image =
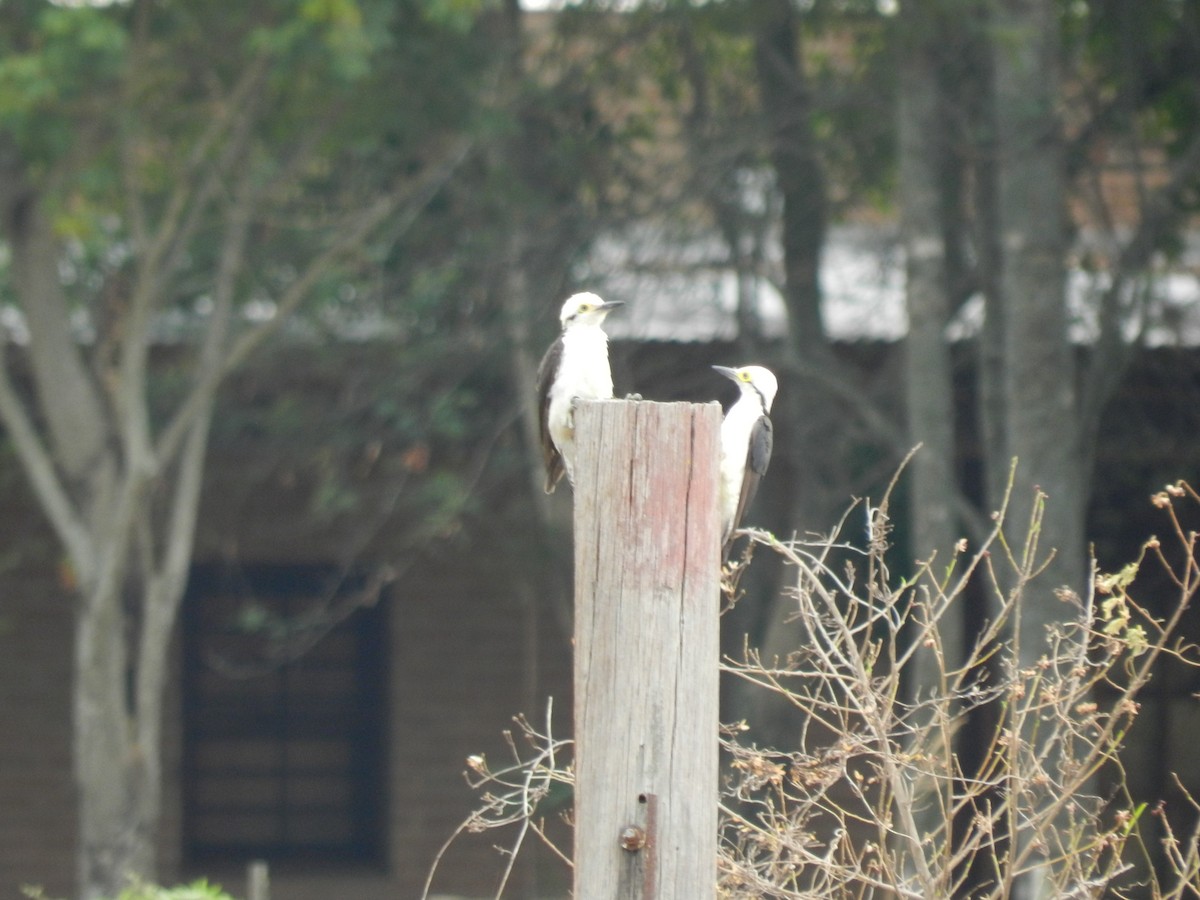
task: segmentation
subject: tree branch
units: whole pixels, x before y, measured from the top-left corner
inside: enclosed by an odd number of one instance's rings
[[[1176,201],[1183,194],[1186,184],[1200,177],[1200,134],[1196,134],[1169,167],[1167,180],[1151,192],[1147,190],[1139,177],[1139,195],[1142,199],[1139,222],[1136,231],[1120,251],[1111,269],[1112,281],[1101,299],[1100,331],[1088,370],[1088,377],[1081,381],[1080,412],[1081,444],[1085,456],[1086,470],[1090,472],[1094,464],[1095,435],[1104,409],[1132,360],[1132,347],[1122,331],[1128,317],[1117,315],[1121,296],[1137,274],[1145,271],[1170,230],[1176,227],[1186,214]]]
[[[268,68],[266,54],[260,54],[248,67],[223,103],[218,103],[220,111],[214,114],[208,126],[193,146],[183,171],[175,181],[176,186],[166,205],[166,210],[156,230],[156,239],[143,249],[147,268],[152,271],[159,269],[160,261],[172,254],[178,254],[195,226],[194,216],[185,227],[185,213],[205,204],[196,200],[197,195],[204,201],[217,184],[221,166],[210,163],[210,170],[199,191],[193,192],[193,187],[199,180],[197,175],[210,159],[213,148],[224,134],[244,127],[254,107],[252,94],[259,88]],[[228,164],[230,155],[226,152],[220,159]],[[133,157],[127,155],[123,159],[128,164]]]
[[[326,250],[316,256],[302,274],[290,284],[278,301],[272,318],[241,334],[225,355],[220,366],[201,373],[195,385],[160,436],[157,446],[159,459],[165,463],[176,454],[194,418],[202,411],[206,396],[213,393],[223,378],[242,364],[266,339],[274,334],[305,299],[318,281],[343,258],[353,251],[384,221],[403,207],[396,232],[402,233],[412,226],[426,206],[473,152],[474,143],[465,139],[457,145],[442,164],[429,171],[415,186],[406,185],[389,192],[357,215]]]
[[[265,58],[260,56],[246,71],[225,105],[228,114],[217,116],[193,148],[186,173],[198,172],[223,134],[229,135],[224,146],[211,163],[198,188],[193,189],[194,177],[180,177],[161,223],[140,262],[122,343],[118,412],[121,434],[129,467],[151,472],[168,463],[155,454],[145,393],[146,371],[153,318],[170,275],[178,268],[186,247],[226,174],[244,159],[262,94],[257,90],[266,74]],[[125,158],[127,202],[134,210],[139,207],[139,194],[127,152]]]
[[[174,470],[174,489],[170,498],[161,558],[154,556],[152,573],[143,596],[142,630],[138,653],[136,706],[143,741],[149,746],[158,746],[162,687],[166,677],[166,659],[170,644],[169,637],[184,592],[192,555],[215,390],[233,313],[236,286],[243,269],[252,215],[262,190],[251,166],[243,166],[232,199],[226,208],[224,233],[213,287],[214,309],[202,343],[193,395],[197,397],[197,412],[190,420]],[[248,127],[240,139],[230,143],[244,145]]]
[[[0,335],[0,418],[42,507],[63,544],[80,581],[86,583],[94,576],[95,556],[90,534],[61,481],[51,455],[34,426],[13,384],[8,371],[6,356],[7,340]]]
[[[785,365],[798,375],[816,382],[853,409],[866,425],[884,440],[900,460],[912,450],[911,442],[902,429],[891,421],[876,404],[855,388],[853,380],[843,368],[828,360],[818,365],[790,359]],[[954,488],[950,499],[955,512],[962,520],[972,539],[977,542],[983,541],[990,527],[986,518],[974,504],[955,486],[947,484],[947,488]]]

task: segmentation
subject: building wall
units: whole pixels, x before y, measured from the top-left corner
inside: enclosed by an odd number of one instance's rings
[[[65,592],[41,570],[18,566],[0,574],[0,805],[0,897],[16,896],[20,884],[43,884],[52,895],[66,895],[74,885],[75,851],[70,745],[69,689],[71,666],[71,613]]]
[[[270,865],[274,900],[329,900],[334,897],[389,898],[418,896],[438,850],[479,801],[463,778],[467,756],[481,753],[497,764],[511,758],[503,736],[519,713],[541,723],[549,696],[554,696],[558,735],[567,735],[570,718],[570,654],[565,629],[534,591],[522,599],[510,576],[499,577],[486,553],[468,545],[453,553],[435,553],[406,569],[387,596],[390,637],[387,784],[389,858],[383,868],[320,868],[300,862]],[[56,549],[30,509],[8,503],[0,527],[0,546],[10,553],[0,570],[0,843],[0,898],[18,897],[20,884],[42,885],[49,897],[70,898],[75,890],[75,807],[70,744],[70,698],[72,625],[69,592],[59,581]],[[181,695],[178,670],[166,700],[164,814],[160,839],[161,879],[167,882],[206,876],[240,895],[245,889],[246,860],[190,867],[181,844]],[[467,897],[492,896],[505,862],[494,847],[514,837],[512,832],[463,835],[445,852],[433,893]],[[536,849],[520,861],[510,881],[516,896],[565,896],[566,867]],[[312,562],[317,548],[296,544],[296,556]],[[29,533],[16,541],[13,529],[20,521]]]
[[[392,653],[389,673],[390,743],[388,782],[389,859],[385,871],[363,868],[317,870],[302,863],[272,864],[272,897],[284,900],[327,900],[332,897],[354,897],[363,900],[419,896],[437,852],[479,802],[464,780],[467,756],[483,753],[493,764],[512,759],[502,733],[513,728],[513,716],[521,713],[538,722],[544,719],[547,697],[554,695],[558,735],[568,733],[570,669],[569,645],[554,617],[524,604],[512,591],[483,578],[471,565],[438,571],[414,571],[394,587],[388,600]],[[516,836],[511,828],[505,833],[467,834],[456,840],[446,852],[433,883],[433,894],[470,897],[492,896],[505,861],[494,847]],[[535,851],[519,864],[510,882],[517,896],[565,896],[567,874],[563,864]],[[240,891],[245,879],[244,864],[184,872],[212,877]]]
[[[416,898],[437,852],[478,801],[463,779],[466,757],[483,753],[495,767],[511,758],[503,735],[518,712],[541,724],[548,695],[555,697],[556,735],[569,733],[570,655],[561,596],[569,587],[569,558],[548,567],[544,560],[515,560],[495,550],[496,535],[486,529],[494,513],[509,532],[526,526],[533,514],[509,508],[521,490],[491,490],[473,534],[434,539],[414,548],[399,539],[403,527],[387,524],[365,550],[362,560],[394,563],[402,574],[389,590],[389,760],[387,772],[388,860],[378,869],[335,870],[271,863],[274,900]],[[70,751],[71,612],[54,542],[12,471],[0,471],[0,898],[15,896],[21,883],[42,884],[50,897],[70,897],[75,881],[74,799]],[[1197,472],[1196,417],[1200,372],[1193,355],[1161,352],[1131,377],[1126,391],[1113,405],[1100,452],[1090,521],[1103,566],[1125,562],[1145,536],[1163,527],[1145,498],[1168,480]],[[341,531],[312,529],[300,480],[262,448],[241,444],[218,448],[210,465],[198,552],[199,562],[334,563],[342,559]],[[1173,695],[1146,701],[1152,708],[1129,739],[1133,773],[1184,770],[1193,793],[1200,774],[1184,751],[1196,743],[1200,719],[1192,713],[1194,685],[1163,681]],[[182,857],[180,817],[181,695],[176,684],[167,697],[165,813],[160,837],[164,880],[206,875],[242,893],[247,859],[193,869]],[[511,845],[513,831],[463,835],[444,855],[433,894],[473,897],[492,896],[505,862],[494,845]],[[565,897],[564,865],[537,849],[521,858],[511,880],[513,897]],[[682,364],[655,346],[636,353],[615,346],[614,353],[629,353],[624,369],[657,385],[659,370],[679,371]],[[715,353],[696,346],[676,392],[663,386],[659,398],[687,396]],[[559,572],[555,588],[532,584],[530,572],[539,566]],[[1163,780],[1139,785],[1139,793],[1152,801],[1170,787]],[[505,534],[509,547],[525,543],[524,534]],[[1146,767],[1137,762],[1168,757],[1165,765]],[[570,506],[565,487],[554,500]],[[1189,635],[1200,634],[1200,622],[1189,623]]]

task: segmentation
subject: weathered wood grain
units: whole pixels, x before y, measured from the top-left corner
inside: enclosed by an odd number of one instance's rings
[[[579,900],[612,900],[616,898],[704,900],[715,896],[717,840],[720,523],[717,508],[720,407],[716,404],[592,401],[576,409],[575,552],[575,897]]]

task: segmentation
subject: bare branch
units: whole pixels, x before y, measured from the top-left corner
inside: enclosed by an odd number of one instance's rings
[[[385,194],[370,206],[356,214],[325,251],[317,255],[295,281],[290,284],[277,303],[274,315],[268,320],[241,334],[228,350],[219,367],[201,373],[189,396],[179,407],[158,440],[157,454],[160,461],[170,460],[178,450],[181,442],[194,417],[202,411],[206,398],[214,392],[222,379],[239,366],[267,339],[275,333],[308,296],[313,287],[337,264],[361,246],[368,236],[386,220],[399,212],[399,230],[404,231],[411,227],[428,204],[452,177],[473,151],[473,142],[463,140],[451,151],[441,165],[433,168],[415,185],[404,184]]]
[[[726,661],[722,671],[778,693],[802,714],[797,746],[776,751],[743,742],[744,723],[725,727],[722,744],[730,763],[720,808],[724,822],[717,871],[722,898],[808,900],[833,896],[1008,897],[1018,879],[1037,868],[1049,897],[1148,896],[1158,899],[1200,895],[1200,825],[1181,835],[1156,811],[1166,832],[1164,869],[1134,876],[1130,853],[1139,843],[1137,823],[1146,807],[1127,798],[1118,756],[1122,737],[1138,714],[1137,697],[1164,656],[1190,668],[1200,667],[1200,648],[1179,646],[1173,637],[1200,584],[1195,534],[1183,528],[1175,504],[1200,502],[1190,487],[1178,482],[1154,497],[1154,505],[1165,511],[1187,560],[1171,571],[1179,591],[1167,620],[1155,621],[1132,597],[1139,567],[1164,558],[1154,540],[1119,574],[1096,573],[1087,591],[1060,597],[1076,611],[1046,630],[1040,659],[1029,665],[1014,640],[1004,641],[1045,564],[1038,550],[1039,513],[1035,506],[1023,545],[1001,548],[1000,522],[966,565],[971,576],[935,578],[930,566],[896,586],[888,573],[886,500],[872,509],[872,528],[867,547],[853,547],[833,533],[817,542],[781,541],[764,532],[750,532],[756,543],[782,556],[798,574],[789,594],[808,633],[786,660],[765,666],[750,647],[741,662]],[[1005,578],[996,621],[971,651],[967,666],[914,693],[899,691],[909,654],[901,637],[915,620],[932,641],[949,602],[962,602],[969,579],[997,579],[994,560],[1019,567]],[[554,778],[547,765],[569,783],[570,769],[542,752],[495,773],[480,756],[470,761],[486,804],[457,831],[516,825],[519,837],[504,852],[507,871],[530,825],[537,790]],[[989,709],[1000,711],[989,734],[977,735],[976,761],[958,754],[956,732],[966,716]],[[1095,788],[1103,771],[1118,785],[1103,796]],[[1135,878],[1149,878],[1152,892],[1145,895]],[[1099,685],[1118,683],[1120,691],[1100,694]],[[843,570],[834,561],[842,554],[852,560]],[[926,807],[941,815],[917,816]]]
[[[94,576],[95,555],[90,533],[59,477],[50,452],[43,442],[15,388],[8,370],[6,355],[7,339],[0,335],[0,418],[42,507],[63,544],[80,580],[86,583]]]

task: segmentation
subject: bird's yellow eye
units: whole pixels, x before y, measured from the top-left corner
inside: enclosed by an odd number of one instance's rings
[[[584,303],[579,306],[578,311],[581,312],[587,312],[592,309],[591,305]]]
[[[738,377],[740,381],[748,382],[751,380],[749,374],[743,371],[738,373]]]

